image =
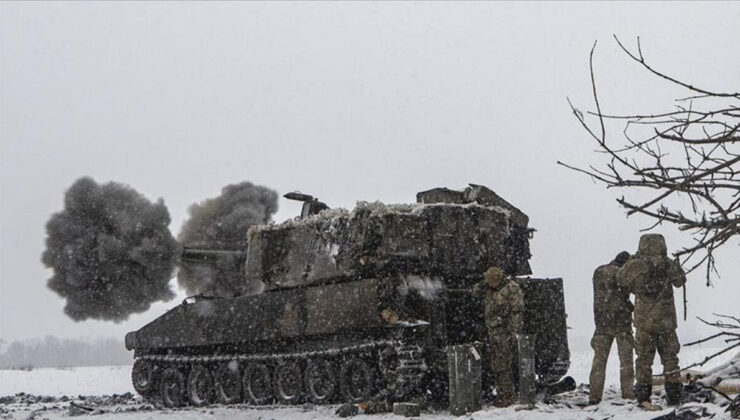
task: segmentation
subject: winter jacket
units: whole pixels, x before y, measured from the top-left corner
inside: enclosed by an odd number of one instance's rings
[[[662,332],[677,329],[677,324],[673,293],[673,287],[677,288],[683,286],[686,280],[685,273],[678,263],[668,258],[665,241],[662,235],[651,234],[641,236],[638,251],[617,273],[617,285],[628,290],[636,296],[634,315],[634,321],[637,329],[654,332]]]
[[[632,324],[632,314],[633,306],[629,299],[630,290],[618,286],[616,278],[619,267],[613,263],[599,266],[595,271],[593,275],[594,307],[594,320],[597,331],[602,330],[624,331],[630,329]]]
[[[489,284],[483,281],[477,284],[474,289],[474,295],[485,298],[485,320],[489,335],[516,334],[521,332],[523,324],[523,316],[524,304],[523,295],[519,286],[515,281],[506,278],[501,281],[495,289],[490,287]]]

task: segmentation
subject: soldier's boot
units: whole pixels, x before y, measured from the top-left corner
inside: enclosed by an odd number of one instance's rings
[[[646,402],[650,402],[651,388],[652,388],[650,384],[642,383],[637,383],[634,387],[634,393],[638,403]]]
[[[505,394],[497,395],[496,401],[495,401],[494,405],[499,408],[503,408],[508,407],[516,403],[517,399],[515,395],[513,393],[511,394]]]
[[[496,399],[494,405],[499,408],[508,407],[516,403],[517,399],[516,394],[512,385],[511,389],[497,389],[497,394]]]
[[[651,384],[639,383],[635,385],[634,393],[636,397],[638,404],[643,410],[648,411],[657,411],[663,408],[658,405],[652,404],[650,401],[651,391],[652,393],[652,388]]]
[[[666,397],[668,405],[674,406],[680,404],[682,395],[683,387],[682,383],[673,382],[669,382],[665,384]]]

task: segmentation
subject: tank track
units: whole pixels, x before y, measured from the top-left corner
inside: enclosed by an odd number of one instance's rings
[[[390,340],[377,341],[339,348],[311,351],[288,353],[260,354],[237,354],[215,355],[196,355],[192,356],[184,355],[144,355],[137,357],[137,359],[161,362],[180,363],[206,363],[210,362],[249,361],[285,360],[292,359],[301,359],[305,360],[316,357],[333,357],[353,353],[358,353],[387,346],[398,346],[402,344],[398,341]]]
[[[298,376],[308,375],[307,367],[317,360],[332,361],[342,367],[333,373],[340,372],[338,381],[332,376],[336,388],[341,388],[348,370],[347,363],[354,363],[353,368],[372,377],[372,392],[352,392],[348,394],[342,389],[334,394],[342,394],[345,401],[364,401],[377,398],[386,399],[400,398],[418,391],[428,370],[422,346],[406,343],[396,340],[379,340],[340,347],[318,350],[287,353],[255,354],[164,355],[150,354],[136,357],[137,363],[146,362],[152,370],[151,381],[156,388],[150,392],[143,392],[137,387],[138,392],[148,399],[161,399],[165,406],[200,405],[204,402],[192,396],[192,377],[197,367],[211,366],[210,374],[215,377],[215,366],[226,365],[236,362],[242,367],[255,364],[266,367],[269,365],[270,373],[266,376],[277,378],[277,371],[278,366],[293,365],[299,370]],[[168,386],[160,384],[166,379],[161,379],[172,368],[180,372],[181,392],[184,396],[182,401],[174,401],[164,395]],[[255,405],[269,404],[274,398],[283,403],[295,403],[286,397],[281,388],[276,388],[275,395],[259,401],[245,391],[243,396],[229,402],[219,401],[226,404],[239,403],[244,400]],[[295,402],[308,399],[315,403],[324,403],[337,402],[336,398],[323,400],[300,395],[295,398]],[[136,365],[131,375],[136,389],[137,381]],[[306,372],[297,366],[305,366]],[[281,398],[277,397],[278,393],[283,393]]]

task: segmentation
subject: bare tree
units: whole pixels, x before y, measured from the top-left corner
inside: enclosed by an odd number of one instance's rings
[[[588,175],[608,188],[623,188],[628,196],[619,198],[617,202],[626,209],[628,215],[641,214],[651,219],[653,224],[644,230],[649,230],[663,223],[673,224],[692,235],[694,243],[673,254],[689,272],[704,267],[707,285],[711,285],[711,278],[717,274],[713,252],[740,233],[740,134],[740,93],[721,92],[705,89],[686,83],[655,69],[644,57],[639,38],[635,49],[629,49],[614,35],[616,42],[626,56],[663,82],[687,91],[687,96],[676,99],[671,109],[662,112],[627,115],[613,115],[602,112],[593,67],[595,42],[589,57],[592,91],[595,109],[584,114],[568,100],[574,115],[597,145],[597,151],[608,158],[604,164],[593,164],[584,169],[560,162],[563,166]],[[606,128],[607,123],[616,124],[623,129],[616,138],[612,138]]]

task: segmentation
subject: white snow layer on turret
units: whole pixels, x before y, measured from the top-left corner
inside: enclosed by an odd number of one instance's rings
[[[478,208],[492,210],[505,216],[507,232],[509,230],[511,214],[508,210],[498,206],[486,206],[476,203],[457,204],[451,203],[438,203],[388,204],[377,201],[372,202],[362,201],[358,201],[355,207],[351,212],[342,208],[335,208],[324,210],[315,215],[312,215],[305,218],[296,218],[287,220],[281,223],[254,226],[249,230],[260,231],[281,229],[300,226],[308,224],[314,224],[319,221],[331,220],[330,226],[333,226],[340,219],[352,219],[369,210],[371,216],[379,216],[389,214],[406,214],[421,215],[426,209],[436,207],[447,207]]]

